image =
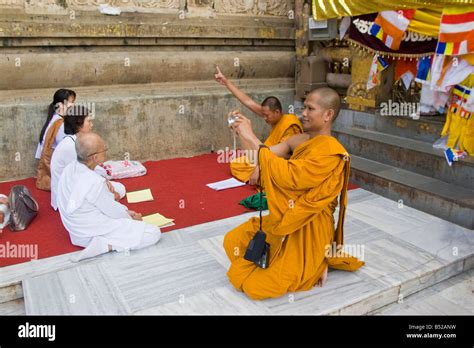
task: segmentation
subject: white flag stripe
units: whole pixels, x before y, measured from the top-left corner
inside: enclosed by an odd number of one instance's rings
[[[441,24],[440,27],[440,32],[445,33],[459,33],[466,32],[474,30],[474,21],[470,21],[472,22],[468,22],[460,24]]]
[[[402,31],[405,31],[408,26],[410,21],[406,18],[404,16],[400,16],[400,14],[396,11],[382,11],[381,13],[384,18],[395,26]]]
[[[393,43],[393,37],[389,35],[387,35],[386,42],[385,41],[386,46],[391,48]]]

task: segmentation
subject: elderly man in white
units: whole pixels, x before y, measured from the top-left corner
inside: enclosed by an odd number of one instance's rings
[[[129,210],[123,205],[114,200],[114,196],[107,185],[106,180],[94,171],[95,167],[106,160],[106,149],[105,144],[101,137],[94,133],[78,134],[75,145],[78,159],[69,164],[64,170],[59,180],[57,202],[62,222],[69,233],[72,243],[86,248],[72,261],[77,261],[99,255],[113,250],[119,251],[140,249],[157,243],[162,235],[158,227],[143,222],[141,214]]]
[[[65,137],[57,146],[51,158],[51,205],[54,210],[58,210],[57,203],[57,188],[60,177],[65,167],[70,163],[77,159],[77,154],[75,148],[76,134],[80,134],[92,132],[93,124],[91,112],[84,105],[76,104],[68,108],[64,117],[64,129]],[[124,185],[117,182],[107,181],[107,185],[117,201],[125,196],[126,190]],[[104,171],[99,165],[93,170],[100,174]]]

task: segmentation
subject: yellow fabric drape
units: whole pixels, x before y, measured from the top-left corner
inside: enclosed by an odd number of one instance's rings
[[[266,191],[270,214],[263,217],[263,229],[267,235],[267,241],[270,245],[270,256],[268,268],[262,270],[243,258],[248,244],[259,228],[259,218],[253,218],[226,234],[224,241],[224,248],[231,262],[231,266],[228,272],[229,279],[235,288],[244,292],[253,299],[261,299],[280,296],[288,292],[309,290],[314,286],[328,266],[342,270],[355,271],[365,263],[347,254],[328,254],[329,247],[335,243],[340,246],[343,241],[343,225],[347,198],[346,194],[349,174],[349,164],[347,152],[337,140],[330,136],[317,136],[297,147],[289,160],[278,157],[268,149],[262,149],[260,155],[261,179]],[[338,227],[334,228],[334,212],[340,195],[340,211]]]
[[[463,127],[460,143],[460,150],[462,151],[466,151],[468,155],[473,156],[474,156],[474,115],[470,115],[472,116],[468,119],[464,119],[464,129]]]
[[[393,0],[389,1],[373,0],[313,0],[312,4],[313,12],[313,16],[315,20],[329,19],[344,16],[352,16],[378,12],[386,10],[411,9],[451,6],[467,4],[473,4],[474,0]]]
[[[459,150],[467,152],[470,156],[474,155],[474,115],[471,113],[470,117],[462,117],[461,122],[461,128],[459,138]],[[471,93],[474,93],[474,74],[472,74],[460,84],[467,87],[471,89]],[[469,55],[474,57],[474,54]]]
[[[292,136],[303,132],[302,126],[298,118],[293,114],[284,114],[277,124],[273,127],[268,137],[265,141],[264,144],[268,146],[272,146],[280,143]],[[230,165],[232,175],[241,181],[247,182],[256,166],[251,164],[246,156],[242,156],[233,160]]]
[[[438,37],[440,27],[440,23],[442,11],[443,7],[434,7],[430,8],[425,8],[417,9],[414,16],[410,22],[407,30],[414,32],[425,35],[434,37]]]
[[[461,113],[463,109],[461,102],[459,105],[451,105],[448,110],[446,120],[441,135],[444,136],[448,135],[447,146],[451,148],[457,148],[462,151],[466,151],[470,155],[474,155],[474,121],[473,123],[474,116],[466,117],[461,117]],[[470,89],[473,94],[474,86],[474,74],[470,74],[464,81],[459,84]]]

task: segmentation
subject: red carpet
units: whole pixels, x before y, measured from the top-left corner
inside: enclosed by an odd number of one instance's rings
[[[126,204],[130,209],[146,215],[158,212],[166,217],[175,219],[175,226],[164,228],[163,232],[234,216],[251,211],[238,204],[240,200],[256,192],[254,187],[246,186],[218,192],[208,188],[205,184],[230,178],[229,165],[217,163],[217,154],[208,154],[189,158],[181,158],[144,163],[148,171],[146,176],[121,180],[129,191],[150,188],[154,197],[154,201],[132,204],[128,204],[124,198],[121,203]],[[11,232],[7,226],[0,235],[0,244],[7,245],[28,245],[37,246],[37,258],[44,258],[71,252],[82,249],[72,245],[67,232],[62,225],[59,214],[50,207],[50,193],[35,189],[35,179],[31,178],[22,180],[0,184],[0,193],[8,194],[12,186],[20,184],[28,187],[40,206],[40,212],[27,230],[19,232]],[[28,261],[30,258],[11,257],[11,258],[0,257],[0,267]],[[358,186],[350,185],[349,190]]]

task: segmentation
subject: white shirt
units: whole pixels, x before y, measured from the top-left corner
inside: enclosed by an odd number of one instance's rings
[[[57,202],[62,222],[69,233],[72,243],[79,246],[87,247],[94,237],[103,236],[111,246],[131,249],[139,245],[145,230],[146,222],[133,220],[127,212],[127,207],[115,201],[113,195],[108,189],[105,179],[76,160],[67,165],[60,178],[58,185]]]
[[[51,160],[51,205],[55,211],[58,209],[57,204],[57,188],[60,177],[65,167],[70,163],[77,159],[77,154],[75,148],[76,135],[66,135],[64,139],[60,142],[53,153]]]
[[[75,144],[77,137],[76,135],[66,135],[64,139],[58,145],[53,153],[51,161],[51,205],[54,210],[58,210],[57,201],[57,190],[59,181],[65,167],[70,163],[77,160],[77,154]],[[125,186],[119,182],[110,182],[121,198],[125,197],[126,191]],[[106,173],[102,167],[98,166],[94,170],[98,175],[104,176]]]
[[[58,120],[62,118],[62,117],[56,114],[54,114],[47,127],[42,139],[41,143],[38,143],[36,152],[35,157],[36,159],[40,159],[42,154],[44,141],[47,134],[52,124]],[[56,135],[55,141],[52,146],[54,150],[57,146],[65,136],[64,129],[64,124],[62,124],[58,130],[58,131]]]

